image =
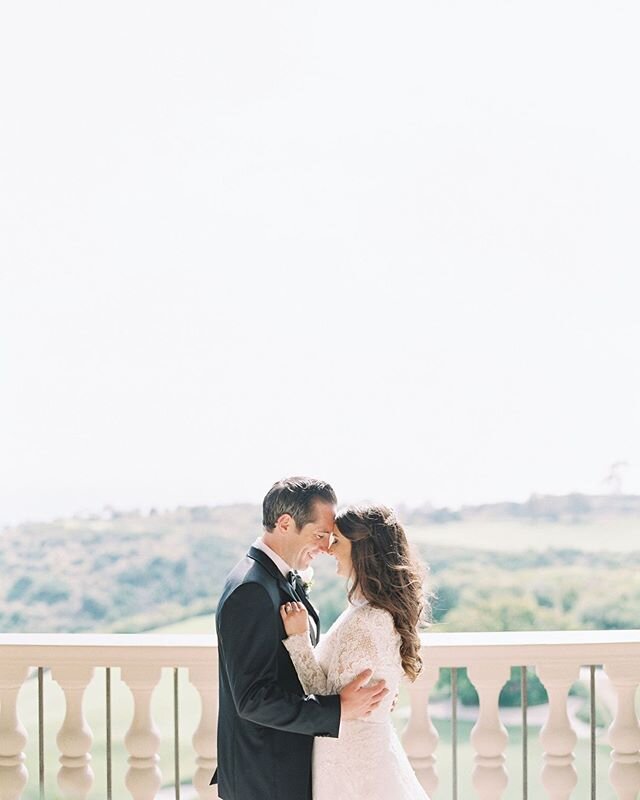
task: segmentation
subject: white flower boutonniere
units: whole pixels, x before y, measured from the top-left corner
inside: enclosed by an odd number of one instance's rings
[[[313,585],[313,576],[314,572],[312,567],[308,567],[308,568],[300,572],[299,575],[303,585],[306,594],[309,594],[311,589]]]

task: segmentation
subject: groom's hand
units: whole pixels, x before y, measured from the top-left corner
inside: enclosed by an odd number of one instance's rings
[[[350,720],[368,716],[381,702],[388,693],[385,682],[381,681],[369,687],[364,686],[372,676],[372,671],[368,669],[359,675],[340,692],[341,708],[341,720]]]

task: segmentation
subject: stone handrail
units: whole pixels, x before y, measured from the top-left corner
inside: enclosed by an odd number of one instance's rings
[[[608,734],[612,749],[610,779],[619,800],[636,800],[640,791],[640,730],[635,705],[636,690],[640,681],[640,631],[557,632],[422,634],[424,669],[417,682],[409,685],[410,713],[402,741],[422,784],[432,797],[438,796],[437,754],[438,734],[430,718],[428,700],[442,667],[466,667],[480,698],[479,714],[470,738],[476,756],[472,783],[480,800],[500,800],[508,781],[505,765],[507,734],[498,714],[498,695],[513,666],[533,666],[549,695],[549,715],[540,735],[544,752],[543,785],[551,800],[569,800],[577,779],[572,757],[576,739],[567,712],[567,693],[581,666],[602,665],[618,698],[616,712]],[[0,634],[0,800],[19,800],[28,779],[24,763],[28,737],[17,715],[17,694],[34,667],[50,668],[53,679],[62,687],[66,703],[66,716],[56,738],[61,758],[57,781],[63,797],[86,798],[94,785],[90,753],[93,737],[83,713],[83,694],[97,667],[118,667],[133,696],[134,714],[124,742],[130,757],[125,783],[133,800],[153,800],[162,782],[157,762],[160,738],[151,714],[150,700],[164,667],[185,668],[201,699],[200,722],[191,739],[197,763],[192,785],[201,799],[216,797],[215,788],[207,786],[216,763],[217,651],[215,636],[138,634]]]

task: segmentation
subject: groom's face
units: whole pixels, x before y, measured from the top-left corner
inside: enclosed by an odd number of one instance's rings
[[[314,515],[312,520],[303,526],[295,533],[296,539],[291,542],[295,549],[291,565],[294,569],[303,570],[309,567],[315,556],[322,552],[327,552],[330,544],[330,539],[334,525],[336,509],[334,505],[317,500],[314,506]]]

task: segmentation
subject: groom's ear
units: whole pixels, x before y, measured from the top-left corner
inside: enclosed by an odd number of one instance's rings
[[[295,522],[290,514],[286,513],[283,514],[277,519],[275,527],[276,530],[282,533],[286,533],[295,530]]]

